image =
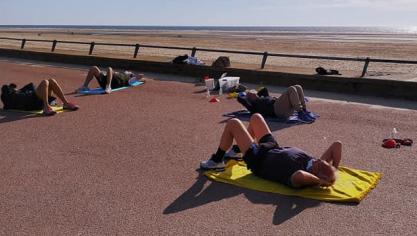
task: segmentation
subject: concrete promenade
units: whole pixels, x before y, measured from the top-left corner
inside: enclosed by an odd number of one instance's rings
[[[155,74],[147,74],[151,79],[143,86],[124,90],[107,95],[79,96],[72,94],[86,76],[86,67],[82,67],[13,61],[0,59],[0,84],[14,82],[20,87],[29,82],[38,83],[41,79],[54,78],[60,82],[69,99],[80,106],[80,111],[63,113],[52,117],[26,117],[20,113],[0,112],[0,235],[324,235],[417,235],[417,145],[388,150],[381,147],[381,140],[387,137],[393,127],[397,128],[401,137],[417,140],[417,102],[379,98],[335,95],[330,93],[306,91],[306,96],[310,97],[309,108],[321,116],[315,123],[289,127],[282,124],[271,124],[274,135],[282,146],[296,146],[318,156],[336,139],[344,143],[342,165],[365,170],[382,172],[383,176],[376,188],[359,204],[335,204],[253,191],[219,183],[210,182],[196,171],[200,161],[207,158],[216,150],[225,120],[221,113],[241,109],[238,103],[223,96],[220,103],[209,104],[202,87],[186,82],[194,78]],[[272,88],[276,93],[281,88]]]

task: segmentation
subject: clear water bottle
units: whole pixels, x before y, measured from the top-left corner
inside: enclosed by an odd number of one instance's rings
[[[398,136],[398,132],[396,128],[393,128],[390,133],[390,138],[392,139],[396,139]]]

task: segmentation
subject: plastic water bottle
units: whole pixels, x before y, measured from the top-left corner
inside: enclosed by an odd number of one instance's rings
[[[222,88],[222,86],[220,86],[219,93],[220,97],[223,93]]]
[[[390,138],[392,139],[396,139],[397,137],[398,132],[396,128],[393,128],[390,134]]]

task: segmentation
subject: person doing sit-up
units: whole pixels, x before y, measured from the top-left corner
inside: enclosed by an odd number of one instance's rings
[[[120,87],[129,86],[129,81],[136,80],[140,81],[144,81],[143,74],[136,74],[128,71],[120,72],[115,71],[110,67],[107,68],[106,72],[101,71],[96,65],[90,68],[83,84],[76,92],[82,91],[89,90],[88,86],[90,82],[93,78],[96,78],[98,83],[102,89],[104,89],[107,94],[111,93],[112,89],[115,89]]]
[[[302,120],[308,122],[314,121],[315,117],[310,116],[310,115],[307,111],[304,95],[303,88],[299,85],[289,86],[286,91],[282,93],[280,97],[271,97],[267,89],[263,88],[257,93],[250,91],[244,95],[238,95],[237,101],[253,114],[255,113],[259,113],[266,117],[270,117],[287,118],[296,112],[294,111],[298,112],[298,117]]]
[[[4,109],[32,110],[38,110],[43,109],[43,115],[48,116],[54,115],[57,113],[51,107],[50,103],[55,100],[55,97],[51,97],[54,93],[63,103],[63,109],[70,110],[77,110],[79,107],[66,99],[60,86],[55,79],[49,79],[45,80],[42,80],[39,85],[35,88],[34,84],[30,83],[18,90],[16,84],[3,85],[2,90],[1,99],[4,105]]]
[[[210,159],[199,164],[202,169],[211,170],[215,169],[220,170],[225,168],[224,159],[225,153],[231,148],[234,139],[243,154],[243,159],[249,169],[257,176],[269,180],[278,182],[294,188],[317,185],[322,186],[330,186],[336,181],[336,171],[341,160],[342,149],[342,145],[340,141],[335,142],[322,154],[321,158],[316,158],[308,154],[302,150],[294,147],[282,147],[277,143],[263,117],[259,114],[253,114],[250,119],[248,128],[246,128],[240,120],[236,119],[229,120],[226,125],[220,140],[220,144],[216,153],[212,155]]]

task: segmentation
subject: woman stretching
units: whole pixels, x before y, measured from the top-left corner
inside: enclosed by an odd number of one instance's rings
[[[222,134],[219,147],[217,151],[209,160],[201,162],[200,167],[203,169],[224,169],[224,158],[225,152],[229,150],[235,140],[239,148],[244,154],[243,159],[248,167],[256,176],[281,183],[291,187],[299,188],[299,187],[316,185],[323,186],[330,186],[336,181],[336,170],[338,167],[341,159],[342,145],[340,141],[334,142],[324,153],[320,159],[315,158],[295,147],[282,147],[278,145],[264,119],[260,114],[253,114],[250,121],[247,129],[240,120],[236,119],[229,120]]]

